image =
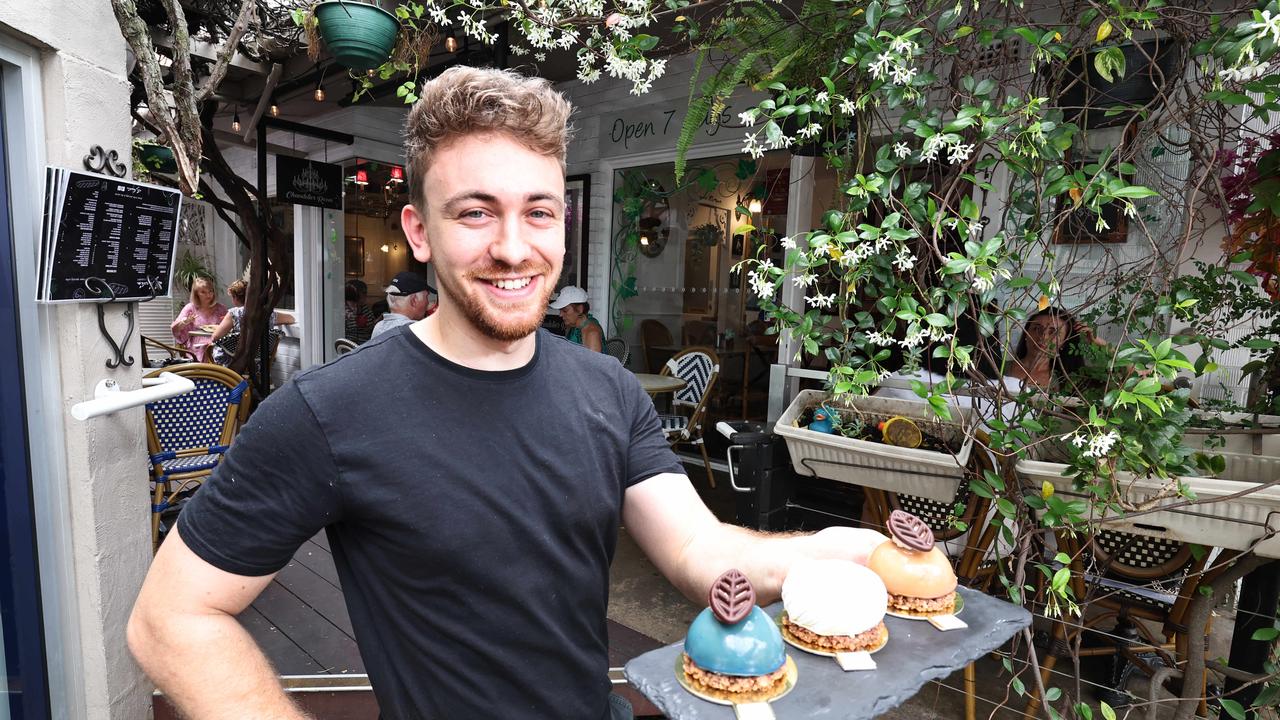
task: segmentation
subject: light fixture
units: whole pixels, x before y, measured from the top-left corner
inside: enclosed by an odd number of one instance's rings
[[[231,130],[237,133],[241,131],[241,123],[238,114],[238,107],[233,112],[233,117],[231,125]]]
[[[390,175],[389,184],[398,184],[404,182],[404,171],[402,167],[397,165],[392,165],[390,168]]]
[[[758,198],[752,198],[749,202],[747,206],[748,211],[753,214],[762,212],[762,201]]]
[[[269,112],[272,117],[279,117],[280,113],[280,109],[277,101],[273,93],[270,101],[270,105]]]
[[[390,246],[386,243],[385,243],[381,245],[380,250],[385,253],[389,253],[390,251]]]
[[[367,171],[364,169],[357,169],[355,177],[355,184],[362,186],[365,186],[369,184]]]
[[[369,68],[366,72],[367,77],[371,79],[375,78],[377,73],[376,68]]]
[[[444,44],[446,51],[450,53],[456,53],[459,47],[458,39],[452,35],[450,35],[445,38]]]
[[[328,68],[321,68],[317,65],[319,72],[317,83],[313,93],[314,100],[318,102],[324,102],[326,95],[323,85],[325,71]]]
[[[647,247],[649,244],[649,240],[648,235],[642,234],[639,238],[639,245]]]

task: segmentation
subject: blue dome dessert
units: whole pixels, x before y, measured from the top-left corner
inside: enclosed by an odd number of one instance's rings
[[[713,583],[709,595],[709,606],[695,618],[687,633],[678,677],[687,689],[705,699],[716,698],[736,703],[769,701],[786,693],[794,683],[794,665],[788,662],[781,634],[773,620],[755,604],[755,592],[746,576],[736,569],[730,569]]]
[[[746,618],[732,625],[724,625],[716,619],[711,608],[705,608],[690,625],[685,642],[685,652],[699,668],[726,675],[741,676],[757,676],[771,673],[781,668],[785,661],[785,650],[781,635],[774,621],[758,607],[752,607]]]

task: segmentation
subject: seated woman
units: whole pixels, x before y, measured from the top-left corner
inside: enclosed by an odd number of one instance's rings
[[[234,307],[230,309],[212,334],[210,342],[216,341],[229,334],[241,332],[247,289],[247,284],[242,280],[237,280],[226,289],[233,301]],[[293,324],[297,320],[290,314],[273,310],[269,320],[268,330],[273,330],[280,324]],[[230,356],[220,347],[214,346],[213,353],[213,361],[224,365],[230,361]]]
[[[215,290],[212,281],[206,277],[198,277],[192,283],[189,300],[170,326],[176,345],[192,351],[201,362],[209,362],[207,351],[213,338],[199,332],[203,326],[215,325],[223,321],[228,312],[226,306],[216,302]]]
[[[1075,378],[1085,365],[1089,345],[1106,347],[1106,343],[1094,335],[1091,329],[1068,311],[1055,307],[1047,307],[1028,318],[1014,356],[1006,361],[1005,374],[1020,381],[1025,385],[1048,391],[1055,382]]]
[[[601,324],[589,313],[589,304],[585,290],[575,286],[568,286],[560,291],[556,299],[549,304],[551,310],[558,310],[566,329],[566,338],[571,342],[577,343],[597,352],[603,352],[603,332]]]

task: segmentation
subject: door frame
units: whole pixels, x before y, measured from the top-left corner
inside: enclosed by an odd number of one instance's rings
[[[3,77],[7,172],[11,186],[35,189],[34,193],[10,192],[10,209],[14,257],[28,451],[44,631],[50,716],[72,720],[85,719],[86,705],[79,615],[75,589],[67,476],[55,307],[35,303],[44,178],[45,148],[40,53],[34,48],[0,33],[0,73]]]

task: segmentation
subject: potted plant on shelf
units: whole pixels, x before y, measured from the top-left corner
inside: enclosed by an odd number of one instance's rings
[[[133,174],[136,179],[146,181],[153,173],[170,174],[177,171],[176,161],[172,149],[153,141],[137,139],[133,141]]]

